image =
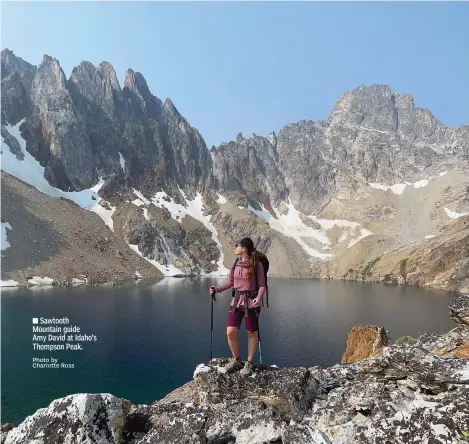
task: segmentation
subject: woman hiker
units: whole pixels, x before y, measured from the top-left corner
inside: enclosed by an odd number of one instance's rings
[[[227,339],[233,356],[225,368],[228,373],[234,371],[241,363],[239,356],[239,344],[237,334],[243,318],[246,313],[245,325],[248,337],[248,358],[240,372],[242,376],[248,376],[252,373],[253,362],[258,344],[258,322],[257,313],[262,303],[262,299],[265,291],[265,277],[262,264],[258,261],[257,254],[251,238],[244,238],[234,243],[234,253],[238,258],[230,268],[229,279],[222,286],[209,288],[212,295],[234,287],[235,292],[229,310],[227,324]],[[246,298],[249,304],[246,311]],[[257,290],[256,281],[258,285]]]

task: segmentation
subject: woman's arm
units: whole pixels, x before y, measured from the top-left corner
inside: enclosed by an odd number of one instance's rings
[[[228,280],[223,284],[220,286],[215,288],[215,290],[218,294],[219,293],[226,290],[230,288],[234,285],[234,269],[232,265],[230,268],[230,272]]]

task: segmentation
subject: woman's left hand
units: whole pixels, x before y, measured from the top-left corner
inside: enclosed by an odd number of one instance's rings
[[[260,302],[258,298],[255,298],[253,301],[253,307],[257,307],[256,308],[260,306]]]

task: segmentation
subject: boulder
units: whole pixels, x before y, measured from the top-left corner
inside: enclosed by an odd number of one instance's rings
[[[365,326],[356,326],[348,333],[346,350],[341,360],[341,363],[354,363],[370,357],[380,351],[383,347],[388,345],[390,341],[389,335],[386,331],[383,326],[367,325]]]
[[[450,317],[458,324],[468,329],[469,329],[469,295],[460,295],[452,303],[449,308],[450,313]]]
[[[129,401],[121,399],[107,393],[105,394],[74,394],[53,401],[48,407],[40,409],[32,415],[27,417],[21,424],[2,435],[2,444],[21,444],[25,443],[48,444],[78,443],[83,444],[116,444],[121,442],[126,415],[130,412],[131,405]]]

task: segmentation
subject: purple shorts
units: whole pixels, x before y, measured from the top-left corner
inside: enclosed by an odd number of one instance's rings
[[[240,328],[243,318],[245,315],[245,308],[238,308],[235,313],[232,312],[232,308],[230,307],[228,315],[227,326]],[[256,309],[249,309],[246,317],[245,324],[246,330],[253,332],[258,330],[258,321],[256,311]]]

